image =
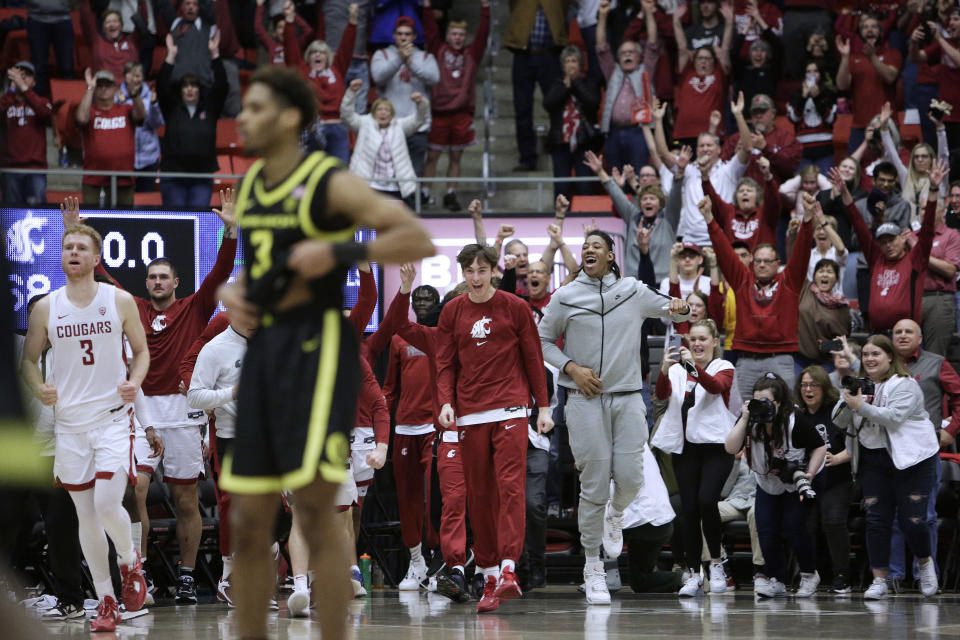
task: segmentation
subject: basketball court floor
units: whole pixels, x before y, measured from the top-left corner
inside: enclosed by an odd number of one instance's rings
[[[960,637],[960,596],[947,595],[925,600],[916,595],[895,596],[884,602],[864,603],[859,595],[840,599],[824,595],[810,600],[781,599],[755,602],[750,592],[685,600],[669,595],[644,596],[622,591],[614,596],[612,607],[586,606],[583,598],[570,587],[551,587],[505,603],[493,614],[476,615],[473,604],[456,605],[438,594],[380,591],[352,603],[348,612],[353,640],[605,640],[645,638],[828,639],[924,639]],[[81,638],[96,640],[147,638],[154,640],[216,640],[234,637],[231,610],[221,603],[192,606],[161,606],[151,608],[147,614],[122,623],[115,634],[90,634],[88,622],[47,623],[43,626],[56,638]],[[290,619],[281,604],[281,610],[270,615],[270,635],[277,640],[307,640],[321,637],[316,619]]]

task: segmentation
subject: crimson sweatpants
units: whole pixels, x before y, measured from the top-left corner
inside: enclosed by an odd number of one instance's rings
[[[430,433],[416,436],[398,434],[394,436],[393,470],[397,488],[397,495],[402,539],[405,546],[409,548],[420,544],[423,538],[423,530],[426,525],[426,540],[429,547],[436,547],[439,537],[428,517],[424,526],[425,504],[430,505],[431,495],[430,491],[433,450],[433,444],[436,439],[436,431]]]
[[[440,430],[437,451],[437,464],[442,506],[439,535],[442,555],[447,567],[462,566],[466,563],[466,488],[462,458],[462,452],[460,440],[463,429]]]
[[[502,560],[518,560],[522,554],[525,532],[525,508],[526,456],[528,437],[526,416],[503,421],[465,426],[462,446],[468,505],[474,537],[474,549],[477,568],[499,567]]]

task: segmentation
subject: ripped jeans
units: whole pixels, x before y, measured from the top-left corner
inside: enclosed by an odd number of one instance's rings
[[[931,546],[926,517],[928,499],[936,472],[936,454],[906,469],[898,470],[894,465],[886,449],[869,449],[860,447],[860,472],[863,491],[863,506],[866,516],[866,537],[868,554],[871,567],[875,569],[889,569],[892,527],[895,516],[914,555],[919,559],[931,556]]]

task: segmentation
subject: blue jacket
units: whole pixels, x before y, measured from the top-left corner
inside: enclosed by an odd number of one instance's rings
[[[423,30],[417,9],[422,4],[422,0],[377,0],[375,7],[374,14],[370,24],[369,37],[369,42],[376,44],[394,44],[393,33],[396,20],[402,16],[411,18],[414,23],[416,35],[415,44],[422,48],[425,42]]]

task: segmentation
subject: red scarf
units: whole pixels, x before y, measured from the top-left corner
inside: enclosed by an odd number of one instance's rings
[[[840,292],[824,292],[815,285],[810,283],[810,290],[816,297],[819,303],[830,309],[840,308],[849,306],[849,303],[846,297]]]
[[[563,113],[562,136],[562,142],[568,144],[571,151],[575,151],[577,147],[577,135],[580,125],[580,114],[575,97],[571,96],[567,102]]]

